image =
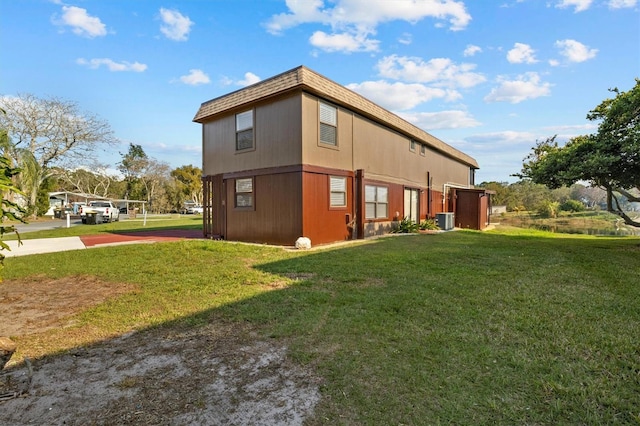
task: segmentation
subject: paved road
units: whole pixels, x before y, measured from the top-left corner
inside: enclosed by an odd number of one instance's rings
[[[52,219],[48,220],[40,220],[31,222],[27,224],[17,224],[15,227],[19,233],[24,233],[38,231],[43,230],[47,230],[67,227],[67,223],[66,219]],[[69,221],[69,226],[76,226],[82,224],[81,220],[78,218],[74,218]]]

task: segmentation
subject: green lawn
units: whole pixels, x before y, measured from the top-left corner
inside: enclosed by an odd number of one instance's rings
[[[135,219],[124,219],[116,222],[93,225],[84,225],[78,224],[65,229],[63,221],[55,221],[61,227],[54,229],[20,233],[20,238],[25,239],[46,238],[76,236],[118,232],[139,231],[145,231],[162,228],[171,228],[202,229],[202,215],[183,216],[179,215],[159,215],[150,217],[146,221],[140,216]],[[3,240],[13,240],[17,239],[17,235],[13,232],[4,236]]]
[[[640,239],[574,236],[501,228],[488,232],[459,231],[432,235],[397,236],[321,250],[294,252],[271,247],[202,240],[114,247],[5,259],[5,280],[35,275],[66,276],[93,275],[110,282],[136,283],[139,289],[79,314],[75,328],[16,338],[22,355],[50,353],[130,330],[154,325],[192,327],[219,320],[249,324],[260,336],[287,341],[293,361],[312,367],[322,379],[322,400],[310,424],[640,424]]]

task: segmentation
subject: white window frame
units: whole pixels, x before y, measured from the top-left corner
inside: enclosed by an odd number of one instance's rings
[[[318,139],[321,144],[326,146],[333,147],[338,147],[337,117],[337,107],[324,102],[319,102],[319,132]],[[333,143],[322,139],[323,132],[323,128],[332,130],[334,135],[334,139]]]
[[[255,149],[255,143],[254,120],[254,110],[248,110],[235,115],[235,120],[236,136],[235,138],[236,150],[241,152],[253,150]],[[239,147],[239,136],[246,133],[251,130],[251,146],[247,147]],[[250,122],[245,119],[250,118]]]
[[[343,176],[329,176],[329,204],[330,208],[345,208],[347,205],[347,178]],[[335,202],[338,198],[338,194],[342,194],[340,202]]]
[[[373,220],[378,219],[387,219],[389,216],[389,190],[387,186],[375,185],[365,185],[365,219]],[[369,214],[371,209],[373,210],[373,214]]]

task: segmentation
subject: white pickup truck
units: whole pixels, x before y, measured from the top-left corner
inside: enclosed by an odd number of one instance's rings
[[[109,201],[91,201],[85,206],[83,206],[80,212],[82,223],[85,224],[87,223],[87,213],[99,213],[101,217],[100,222],[110,222],[119,221],[119,208]]]

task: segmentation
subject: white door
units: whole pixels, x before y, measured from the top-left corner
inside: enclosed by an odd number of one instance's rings
[[[417,223],[419,222],[419,189],[404,188],[404,217],[406,217]]]

